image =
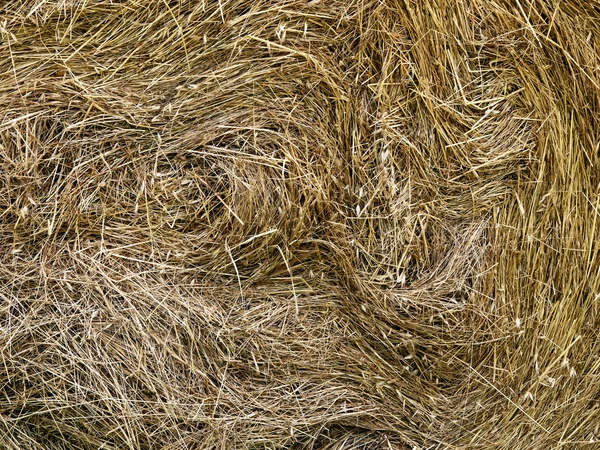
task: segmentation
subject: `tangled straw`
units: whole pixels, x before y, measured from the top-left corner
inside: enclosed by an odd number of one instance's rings
[[[600,432],[600,2],[590,0],[4,0],[0,10],[0,449],[313,449],[598,449]]]

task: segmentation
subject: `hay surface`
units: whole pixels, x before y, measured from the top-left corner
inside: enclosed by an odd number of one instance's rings
[[[598,448],[600,437],[600,4],[594,0],[3,0],[0,11],[0,449],[551,449]]]

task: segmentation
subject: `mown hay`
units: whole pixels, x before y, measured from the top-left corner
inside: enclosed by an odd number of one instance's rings
[[[600,400],[600,4],[593,0],[6,0],[0,3],[0,355],[0,448],[5,449],[496,449],[599,448]]]

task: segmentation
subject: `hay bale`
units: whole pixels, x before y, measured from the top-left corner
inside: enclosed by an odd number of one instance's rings
[[[600,233],[600,8],[595,1],[513,0],[142,0],[5,0],[0,6],[0,350],[0,447],[7,449],[466,449],[598,448],[600,415]]]

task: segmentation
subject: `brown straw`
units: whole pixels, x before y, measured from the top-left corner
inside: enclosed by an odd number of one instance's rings
[[[0,14],[0,450],[382,449],[599,449],[600,432],[600,2],[590,0],[2,0]]]

